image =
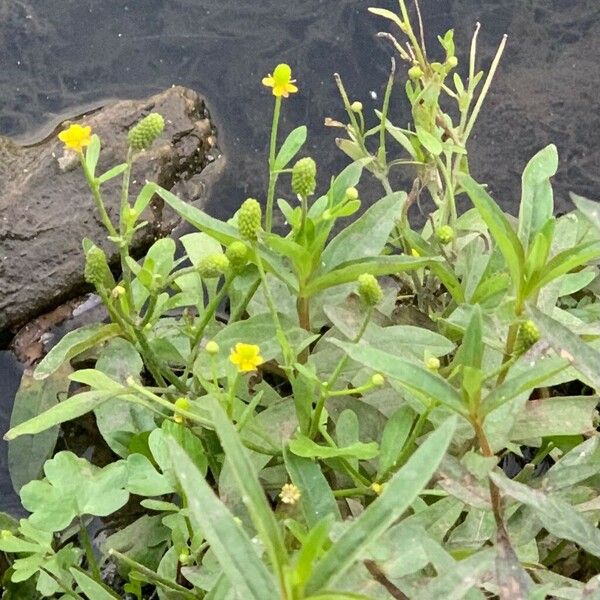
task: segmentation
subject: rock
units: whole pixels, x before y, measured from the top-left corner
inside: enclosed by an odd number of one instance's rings
[[[33,317],[80,293],[83,286],[83,264],[82,237],[89,237],[117,258],[98,217],[81,169],[65,158],[63,146],[56,136],[62,126],[47,138],[32,146],[19,146],[6,138],[0,138],[0,331],[25,323]],[[140,154],[135,162],[129,196],[134,199],[146,180],[155,181],[190,202],[202,202],[210,185],[220,173],[222,162],[216,145],[215,130],[202,97],[194,91],[180,87],[174,87],[145,100],[118,101],[75,120],[92,127],[102,140],[102,152],[96,173],[102,173],[125,159],[127,130],[149,112],[156,111],[163,115],[166,123],[165,132],[150,150]],[[179,218],[156,197],[143,217],[149,223],[135,240],[134,253],[139,254],[158,237],[168,234],[179,222]],[[103,185],[103,195],[113,222],[117,221],[121,177]]]

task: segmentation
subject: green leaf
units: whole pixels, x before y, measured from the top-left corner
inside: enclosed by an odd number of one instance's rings
[[[184,202],[171,192],[155,184],[155,191],[179,216],[202,232],[206,233],[221,244],[227,246],[237,240],[242,241],[236,228],[207,214],[196,207]],[[282,259],[270,252],[260,249],[260,254],[266,268],[292,289],[297,289],[297,283],[292,275],[283,263]],[[249,256],[254,256],[252,251]]]
[[[416,126],[416,133],[418,138],[421,143],[432,155],[437,156],[441,154],[443,150],[443,146],[441,142],[433,135],[424,129],[420,126]]]
[[[364,214],[343,230],[329,243],[322,254],[322,271],[328,271],[344,262],[379,255],[387,243],[390,234],[400,213],[401,208],[406,196],[405,192],[397,192],[384,197],[369,208]]]
[[[71,568],[70,571],[81,590],[87,595],[90,600],[110,600],[119,599],[119,596],[108,590],[105,586],[98,583],[83,571],[76,568]]]
[[[518,416],[510,435],[510,440],[529,440],[539,437],[559,435],[573,435],[587,433],[595,430],[594,417],[598,400],[598,396],[585,396],[569,397],[562,396],[539,400],[531,400],[526,403],[524,409]]]
[[[223,253],[221,244],[209,235],[202,232],[194,232],[180,237],[179,239],[185,249],[187,255],[194,266],[198,266],[204,258],[211,255]]]
[[[378,444],[374,442],[366,443],[358,442],[342,448],[337,448],[326,446],[321,446],[302,434],[297,434],[297,436],[289,442],[289,449],[292,453],[305,458],[318,458],[322,459],[327,458],[346,457],[355,458],[361,460],[367,460],[378,455]]]
[[[600,530],[593,524],[576,511],[570,504],[558,497],[546,494],[510,479],[499,473],[491,473],[490,477],[502,492],[523,504],[532,508],[536,516],[550,533],[558,538],[572,541],[594,556],[600,557]]]
[[[341,518],[334,495],[318,463],[306,458],[303,458],[292,453],[286,448],[284,452],[285,464],[292,481],[301,491],[300,505],[307,524],[311,528],[315,526],[324,518],[330,517],[339,522]]]
[[[370,273],[376,276],[393,274],[417,269],[429,265],[436,258],[415,258],[402,255],[400,256],[385,256],[366,258],[341,264],[329,272],[312,279],[305,288],[305,293],[311,296],[322,290],[335,286],[356,281],[359,275],[366,273]]]
[[[600,353],[563,325],[532,306],[529,311],[533,319],[540,329],[543,339],[548,342],[559,356],[568,360],[588,381],[595,389],[600,390]]]
[[[254,468],[231,421],[217,402],[213,400],[211,408],[214,426],[221,443],[245,504],[251,516],[253,523],[266,547],[270,557],[271,563],[278,571],[282,570],[288,561],[287,554],[280,529],[267,500],[264,492],[254,472]]]
[[[144,496],[158,496],[174,492],[175,491],[165,476],[157,471],[148,458],[141,454],[130,454],[127,458],[127,490],[134,494]]]
[[[279,593],[275,582],[258,555],[256,546],[220,500],[216,496],[187,455],[174,440],[169,440],[169,452],[183,491],[187,498],[192,525],[203,532],[222,568],[238,595],[249,600],[279,600]]]
[[[288,136],[282,145],[275,159],[273,170],[278,171],[285,168],[290,161],[297,153],[303,145],[307,136],[307,130],[306,126],[300,126],[293,130]]]
[[[397,381],[400,385],[408,390],[424,402],[425,406],[430,406],[432,402],[437,402],[466,417],[468,411],[462,401],[461,395],[444,379],[420,366],[391,354],[363,345],[350,344],[334,339],[328,340],[342,349],[354,360],[376,371]]]
[[[482,335],[482,322],[481,311],[478,305],[473,305],[472,314],[460,347],[456,354],[455,363],[475,369],[481,369],[484,348]]]
[[[101,343],[118,336],[121,332],[120,327],[116,324],[94,324],[82,327],[74,331],[67,333],[50,351],[42,360],[34,371],[34,378],[38,380],[42,380],[58,369],[62,364],[89,349]]]
[[[121,164],[117,165],[107,171],[98,177],[97,180],[98,184],[101,185],[123,173],[127,168],[126,162]]]
[[[598,202],[587,199],[574,193],[570,193],[570,196],[577,208],[583,215],[594,227],[599,234],[600,232],[600,206]]]
[[[354,521],[350,525],[317,564],[307,585],[307,592],[315,593],[330,585],[333,579],[341,577],[353,564],[367,545],[376,541],[408,508],[427,484],[437,469],[452,439],[456,426],[456,419],[453,417],[445,422],[424,441],[407,462],[386,485],[381,495]]]
[[[553,257],[529,284],[530,291],[541,288],[557,278],[600,257],[600,242],[591,242],[567,249]]]
[[[545,358],[543,357],[536,360],[533,364],[529,360],[527,366],[517,373],[511,369],[507,378],[500,386],[493,388],[489,394],[484,398],[482,405],[483,413],[487,414],[491,412],[524,392],[530,392],[535,388],[543,385],[555,375],[568,367],[569,363],[566,359],[557,357]]]
[[[343,201],[345,197],[347,189],[357,185],[360,179],[364,165],[372,160],[370,157],[357,160],[349,165],[335,178],[329,191],[328,196],[331,208],[335,209],[339,203]]]
[[[150,182],[144,185],[140,191],[134,203],[133,208],[137,214],[141,214],[149,204],[152,198],[156,192],[157,184]]]
[[[85,154],[85,161],[87,168],[90,172],[93,179],[95,176],[95,172],[97,164],[99,157],[101,145],[99,135],[93,134],[91,138],[91,142],[86,149]]]
[[[553,192],[550,178],[555,175],[558,167],[558,153],[555,145],[551,144],[537,153],[529,162],[525,168],[522,177],[522,193],[519,214],[518,236],[525,251],[548,220],[552,218],[554,206],[553,199]]]
[[[466,174],[459,174],[459,181],[488,227],[494,240],[504,257],[511,275],[512,282],[518,292],[521,288],[524,264],[524,252],[520,241],[500,208],[480,184]]]
[[[66,395],[70,385],[68,376],[71,371],[70,365],[64,365],[46,379],[42,381],[37,381],[27,372],[23,375],[19,389],[15,397],[10,423],[10,427],[14,428],[58,404],[60,395]],[[37,435],[24,436],[8,444],[8,466],[13,486],[17,494],[24,484],[41,476],[44,462],[50,457],[54,449],[58,435],[58,427],[54,426]]]
[[[4,435],[4,439],[9,441],[23,435],[30,435],[39,433],[66,421],[72,420],[89,412],[111,397],[113,395],[107,392],[89,391],[72,396],[47,410],[43,413],[31,419],[12,428]]]
[[[155,425],[153,412],[149,409],[133,402],[126,401],[124,397],[110,399],[95,408],[94,412],[98,428],[104,439],[112,450],[121,457],[126,457],[129,453],[129,442],[133,436],[154,429]],[[143,368],[143,362],[138,352],[132,344],[123,338],[115,338],[108,343],[101,353],[96,363],[96,370],[103,373],[116,382],[125,385],[128,377],[132,376],[137,379]]]
[[[382,434],[378,471],[376,479],[377,481],[385,474],[394,468],[407,440],[415,418],[415,413],[408,405],[404,405],[395,411],[388,420]]]
[[[66,451],[62,451],[46,462],[44,467],[45,479],[30,482],[21,489],[21,498],[24,507],[33,513],[30,518],[31,524],[45,531],[59,531],[67,527],[75,517],[84,515],[107,516],[125,505],[130,495],[124,488],[127,476],[125,463],[121,461],[110,464],[101,469],[91,464],[86,460]]]

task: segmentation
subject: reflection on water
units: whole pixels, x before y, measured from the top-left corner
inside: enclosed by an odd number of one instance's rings
[[[302,91],[285,105],[283,126],[286,130],[304,121],[310,126],[308,151],[317,158],[323,177],[344,164],[344,159],[332,144],[336,132],[323,127],[324,116],[342,116],[331,74],[339,70],[352,96],[362,100],[368,111],[378,106],[389,63],[390,46],[374,34],[388,23],[366,12],[371,3],[396,10],[397,0],[73,0],[3,0],[0,10],[1,103],[0,132],[29,139],[62,114],[115,97],[144,96],[175,83],[203,91],[220,125],[221,142],[227,154],[229,168],[209,203],[213,213],[228,214],[248,195],[262,196],[267,129],[271,107],[268,91],[261,87],[260,78],[281,60],[291,63]],[[466,57],[468,37],[478,19],[484,24],[481,35],[482,59],[488,60],[504,31],[510,34],[508,49],[472,147],[472,164],[475,176],[490,182],[498,198],[508,207],[516,204],[521,167],[534,152],[551,141],[557,142],[563,163],[557,181],[558,199],[564,204],[568,188],[589,196],[597,195],[600,142],[597,134],[600,117],[594,107],[600,71],[600,13],[597,0],[571,0],[567,11],[561,0],[420,0],[431,48],[435,48],[435,35],[455,26],[461,55]],[[393,111],[400,124],[407,121],[402,89],[398,85]]]

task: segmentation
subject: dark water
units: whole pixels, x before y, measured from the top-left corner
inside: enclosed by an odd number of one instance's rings
[[[208,201],[208,211],[225,217],[248,195],[263,197],[268,130],[273,100],[259,81],[280,61],[291,64],[301,92],[285,102],[282,123],[283,131],[305,122],[311,132],[306,150],[318,160],[322,182],[347,162],[334,145],[335,132],[322,126],[324,117],[344,118],[331,74],[339,71],[352,98],[361,100],[368,113],[379,106],[392,52],[388,44],[374,35],[388,23],[366,12],[370,4],[396,10],[396,0],[11,0],[0,0],[0,132],[27,143],[45,136],[63,118],[115,98],[144,97],[176,83],[202,91],[218,124],[220,144],[227,157],[227,170]],[[600,115],[597,89],[600,78],[600,2],[594,0],[420,0],[432,55],[436,35],[454,26],[460,56],[466,58],[470,34],[477,20],[482,22],[480,64],[487,66],[503,33],[510,35],[506,53],[470,147],[473,175],[487,183],[504,206],[515,211],[522,167],[530,156],[551,141],[558,145],[562,165],[555,182],[558,209],[569,208],[568,190],[600,199]],[[0,430],[6,430],[10,403],[20,372],[5,356],[0,365]],[[401,85],[397,86],[392,105],[392,119],[403,125],[409,119]],[[4,474],[5,453],[0,450],[0,510],[10,508],[10,484]],[[364,190],[366,197],[376,192],[366,181]]]

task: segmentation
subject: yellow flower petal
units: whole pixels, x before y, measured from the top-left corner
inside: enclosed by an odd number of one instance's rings
[[[272,92],[274,96],[288,98],[290,93],[295,93],[299,90],[294,84],[296,80],[292,79],[291,70],[290,66],[284,63],[281,63],[274,69],[273,74],[270,74],[262,79],[263,86],[264,85],[272,88]]]
[[[263,78],[262,80],[262,84],[268,87],[273,87],[275,83],[273,78],[270,74],[269,76]]]
[[[59,133],[58,136],[59,140],[63,142],[66,148],[73,150],[80,153],[83,151],[83,148],[91,143],[91,126],[83,126],[79,124],[72,124],[65,130]]]
[[[229,358],[231,363],[237,366],[239,372],[248,372],[256,370],[257,367],[265,361],[260,354],[260,350],[259,346],[245,343],[237,343],[231,353]]]

